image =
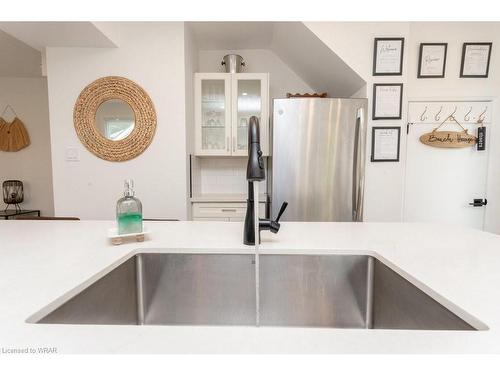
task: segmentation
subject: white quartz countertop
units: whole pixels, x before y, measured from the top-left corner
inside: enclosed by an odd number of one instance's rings
[[[25,323],[28,317],[80,285],[107,272],[135,253],[140,251],[250,253],[252,248],[242,245],[242,223],[220,222],[148,222],[152,233],[149,241],[112,246],[106,238],[107,229],[114,223],[103,221],[61,222],[37,221],[0,221],[0,350],[55,347],[59,353],[294,353],[500,353],[500,236],[453,226],[418,224],[381,223],[283,223],[279,234],[263,233],[261,253],[302,253],[306,254],[357,253],[375,255],[446,306],[452,305],[473,324],[485,324],[489,329],[480,331],[432,331],[262,327],[59,325]]]

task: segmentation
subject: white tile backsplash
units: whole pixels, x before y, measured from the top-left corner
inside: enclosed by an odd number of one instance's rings
[[[247,158],[219,157],[208,157],[206,158],[200,158],[197,164],[199,169],[199,179],[197,188],[200,194],[243,194],[247,193],[246,169],[247,163]],[[260,193],[266,193],[266,180],[260,183],[259,189]]]

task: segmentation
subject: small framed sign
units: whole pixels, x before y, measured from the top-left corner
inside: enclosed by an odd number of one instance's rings
[[[374,43],[373,72],[373,76],[379,76],[402,75],[403,56],[404,46],[404,38],[375,38]]]
[[[400,144],[400,127],[372,127],[371,158],[371,162],[399,162]]]
[[[492,43],[463,43],[460,76],[462,78],[488,78],[490,59],[491,55]]]
[[[402,105],[403,83],[385,83],[383,84],[373,84],[373,98],[372,119],[375,120],[386,119],[384,120],[393,119],[401,119]]]
[[[447,43],[421,43],[420,45],[418,69],[418,78],[444,78],[445,72],[447,49]]]

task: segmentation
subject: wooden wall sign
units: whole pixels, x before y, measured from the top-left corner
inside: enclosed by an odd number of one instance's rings
[[[468,134],[468,130],[463,127],[453,116],[449,116],[436,128],[432,132],[423,134],[419,139],[422,143],[432,147],[447,148],[461,148],[474,146],[477,142],[476,136]],[[439,128],[447,121],[452,121],[459,125],[462,129],[462,131],[439,131]]]
[[[473,146],[477,143],[477,138],[473,135],[468,134],[467,130],[463,131],[435,131],[424,134],[420,137],[420,141],[425,144],[429,146],[444,148],[460,148]]]

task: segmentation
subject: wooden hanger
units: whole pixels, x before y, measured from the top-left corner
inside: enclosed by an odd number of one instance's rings
[[[432,131],[434,132],[436,131],[440,128],[449,120],[454,122],[460,126],[465,133],[467,133],[468,130],[461,125],[456,119],[453,115],[450,115],[437,127]]]

